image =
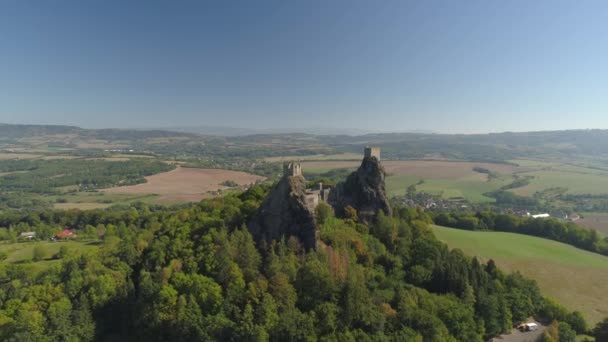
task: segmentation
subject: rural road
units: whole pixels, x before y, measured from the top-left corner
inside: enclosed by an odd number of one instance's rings
[[[546,329],[548,327],[537,322],[539,326],[538,330],[534,331],[525,332],[521,332],[517,329],[512,329],[510,334],[501,335],[490,340],[490,342],[535,342],[542,334]]]

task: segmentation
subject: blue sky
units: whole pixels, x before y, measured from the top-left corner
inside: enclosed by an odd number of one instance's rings
[[[0,0],[0,122],[15,123],[73,124],[85,127],[146,127],[216,125],[253,128],[336,127],[392,131],[420,129],[461,133],[586,128],[608,128],[608,1],[486,1],[336,1],[134,1]]]

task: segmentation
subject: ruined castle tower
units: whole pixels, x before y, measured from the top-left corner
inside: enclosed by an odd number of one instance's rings
[[[366,146],[364,150],[364,157],[366,158],[375,157],[379,162],[380,160],[380,148],[378,147],[374,147]]]
[[[302,176],[302,168],[300,163],[296,163],[291,162],[287,163],[283,163],[283,173],[285,177],[300,176]]]
[[[367,146],[364,150],[364,157],[360,167],[354,172],[349,175],[344,183],[340,183],[336,189],[333,201],[338,212],[347,206],[351,206],[357,210],[359,217],[359,222],[366,224],[372,223],[375,219],[379,211],[383,211],[387,216],[392,214],[390,203],[386,194],[385,185],[385,177],[386,173],[380,162],[380,148]]]
[[[269,194],[251,220],[248,225],[249,229],[257,243],[264,242],[269,245],[273,240],[279,241],[293,236],[297,238],[306,250],[315,249],[319,234],[315,219],[314,209],[318,203],[319,194],[309,192],[306,188],[306,181],[302,173],[301,163],[284,163],[283,168],[283,176]]]

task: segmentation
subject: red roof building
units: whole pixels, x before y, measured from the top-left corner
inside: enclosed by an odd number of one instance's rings
[[[74,238],[78,236],[72,231],[68,229],[64,229],[63,231],[56,234],[56,236],[58,239],[67,238]]]

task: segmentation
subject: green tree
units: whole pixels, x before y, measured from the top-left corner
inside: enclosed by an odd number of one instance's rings
[[[608,341],[608,318],[607,318],[600,322],[599,322],[593,330],[593,335],[598,342],[601,341]]]
[[[574,342],[576,341],[576,337],[577,335],[575,330],[573,330],[569,324],[565,322],[559,322],[559,342]]]
[[[52,339],[60,341],[66,341],[77,338],[72,333],[72,321],[71,317],[72,311],[72,305],[69,299],[64,297],[57,301],[52,303],[47,310],[48,324],[48,329],[51,333]]]
[[[315,213],[316,219],[318,224],[322,225],[323,224],[329,219],[334,217],[334,211],[332,207],[331,206],[324,202],[320,202],[315,209]]]
[[[567,315],[564,320],[573,330],[580,334],[586,333],[588,329],[586,322],[582,314],[578,311],[574,311]]]

